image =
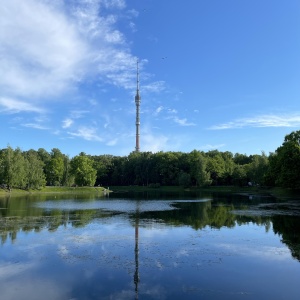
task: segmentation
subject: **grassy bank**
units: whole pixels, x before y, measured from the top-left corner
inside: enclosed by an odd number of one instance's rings
[[[77,193],[75,194],[82,193],[106,193],[109,191],[108,190],[102,187],[53,187],[48,186],[37,190],[31,190],[13,189],[10,191],[6,189],[0,189],[0,196],[3,195],[9,195],[7,194],[16,195],[29,194],[50,193]]]

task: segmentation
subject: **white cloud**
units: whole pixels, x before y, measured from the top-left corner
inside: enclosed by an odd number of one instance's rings
[[[290,260],[291,254],[290,255],[290,250],[286,247],[270,246],[250,247],[247,245],[240,245],[232,244],[226,243],[228,244],[222,243],[224,244],[218,244],[218,247],[225,249],[231,251],[229,252],[237,253],[240,255],[255,257],[265,259],[263,260],[283,261]]]
[[[135,18],[139,16],[139,12],[137,10],[133,9],[129,10],[127,12],[129,16],[134,17],[135,17]]]
[[[207,129],[215,130],[228,129],[238,128],[251,127],[296,127],[300,126],[300,113],[296,113],[296,114],[277,115],[273,115],[273,114],[257,116],[252,118],[244,118],[235,120],[231,122],[225,123],[218,125],[213,126]]]
[[[73,120],[69,118],[66,119],[62,121],[63,125],[62,123],[62,128],[68,128],[73,124]]]
[[[131,52],[131,43],[127,41],[123,31],[117,28],[121,19],[123,28],[129,28],[134,26],[134,19],[140,14],[135,10],[127,10],[125,0],[85,0],[81,1],[55,0],[12,0],[6,1],[0,0],[0,113],[12,113],[31,112],[48,117],[47,123],[23,117],[18,126],[39,129],[48,129],[53,133],[61,136],[65,129],[68,138],[80,138],[90,141],[99,141],[111,146],[116,144],[122,140],[127,141],[122,137],[114,140],[115,127],[119,131],[128,133],[129,125],[124,125],[126,121],[115,112],[116,108],[126,114],[135,113],[135,106],[125,109],[123,105],[125,96],[116,94],[109,95],[110,85],[126,89],[135,93],[136,83],[136,58]],[[165,82],[161,81],[152,82],[153,76],[144,71],[146,59],[140,58],[141,91],[145,98],[145,105],[142,113],[147,110],[148,93],[158,93],[165,89]],[[107,111],[111,111],[110,118],[101,123],[101,116]],[[162,144],[150,148],[155,150],[159,146],[164,146],[165,139],[162,135],[161,140]],[[79,123],[77,119],[81,120],[80,127],[74,127]],[[113,105],[116,100],[120,105]],[[56,103],[60,101],[69,103]],[[102,126],[109,132],[105,132]]]
[[[81,127],[75,132],[68,132],[71,136],[80,137],[86,140],[91,141],[97,141],[102,142],[103,140],[99,135],[98,137],[97,132],[96,128],[88,127]]]
[[[69,250],[68,250],[67,246],[63,245],[58,245],[58,254],[62,256],[68,255],[69,254]]]
[[[136,32],[136,26],[134,22],[130,22],[129,25],[130,29],[131,27],[132,32]]]
[[[148,92],[159,93],[163,91],[164,89],[165,91],[165,82],[163,81],[157,81],[150,84],[144,85],[142,87],[143,91]]]
[[[11,93],[23,96],[43,96],[43,94],[52,95],[57,93],[66,88],[69,81],[78,80],[81,76],[83,69],[83,63],[88,55],[88,46],[81,39],[76,29],[63,13],[59,11],[56,7],[48,5],[44,2],[33,0],[21,1],[11,0],[9,1],[2,1],[1,8],[5,13],[1,12],[0,26],[2,30],[0,32],[0,42],[1,46],[0,51],[0,71],[0,86],[4,92]]]
[[[0,107],[2,107],[2,109],[0,109],[0,111],[11,113],[26,112],[33,112],[40,113],[44,112],[44,110],[33,104],[17,100],[11,98],[7,98],[3,97],[4,98],[0,98]]]
[[[56,280],[51,281],[50,279],[46,278],[40,278],[33,276],[29,276],[26,274],[32,274],[28,272],[22,276],[18,274],[13,280],[6,281],[1,287],[1,298],[4,299],[67,299],[65,298],[71,299],[71,292],[69,287],[60,282]],[[23,288],[17,288],[21,286]]]
[[[168,112],[170,114],[176,114],[177,112],[177,110],[175,109],[170,109],[169,107]]]
[[[23,127],[32,128],[42,130],[46,130],[50,129],[38,123],[25,123],[27,124],[22,124]]]
[[[171,118],[175,121],[174,122],[182,126],[194,126],[197,124],[189,122],[188,122],[186,118],[180,119],[177,117],[176,117]]]
[[[125,0],[102,0],[102,3],[108,8],[113,8],[124,9],[126,6]]]
[[[154,115],[158,115],[164,108],[163,106],[160,106],[155,110]]]
[[[78,119],[82,118],[83,116],[90,112],[86,110],[73,110],[72,112],[71,110],[70,116],[71,114],[71,118]]]
[[[90,99],[89,102],[92,106],[96,106],[97,105],[97,101],[94,99]]]
[[[15,264],[2,265],[0,269],[0,279],[4,280],[5,279],[12,277],[18,276],[22,273],[27,271],[35,267],[35,264],[31,263],[13,263]]]
[[[104,114],[104,112],[101,116],[101,118],[104,120],[102,121],[101,119],[101,124],[102,123],[104,128],[106,129],[110,127],[109,126],[113,123],[115,123],[111,121],[111,115],[109,114]]]
[[[93,0],[68,4],[63,1],[47,1],[29,0],[23,1],[11,0],[9,1],[1,1],[0,12],[0,94],[14,96],[30,97],[30,101],[60,95],[87,77],[92,78],[100,77],[105,81],[126,88],[132,85],[132,79],[135,59],[129,52],[122,33],[115,28],[117,17],[111,13],[105,17],[100,7],[125,9],[125,1],[120,0],[110,1]]]
[[[113,140],[109,140],[106,144],[108,146],[115,146],[117,144],[118,140],[119,139],[111,139]]]
[[[141,136],[142,151],[149,151],[155,153],[161,151],[167,150],[168,148],[167,141],[168,143],[169,138],[163,135],[154,134],[150,133],[143,133]]]

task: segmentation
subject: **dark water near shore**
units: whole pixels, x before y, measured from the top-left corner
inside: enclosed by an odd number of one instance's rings
[[[283,200],[269,197],[217,194],[189,194],[173,195],[148,194],[130,195],[115,194],[105,198],[92,195],[44,195],[0,199],[0,299],[78,300],[85,299],[300,299],[300,200],[296,199]]]

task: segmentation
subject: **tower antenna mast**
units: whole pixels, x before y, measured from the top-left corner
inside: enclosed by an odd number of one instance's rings
[[[139,92],[139,62],[137,58],[137,87],[135,99],[136,109],[136,145],[135,150],[136,152],[140,152],[140,108],[141,98]]]

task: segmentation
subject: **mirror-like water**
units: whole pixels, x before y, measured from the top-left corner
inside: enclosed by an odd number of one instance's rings
[[[42,195],[38,196],[0,199],[0,283],[1,299],[55,299],[59,300],[82,299],[300,299],[300,201],[281,201],[277,199],[226,195],[187,195],[160,196],[141,195],[137,198],[129,195],[112,195],[108,198],[100,198],[90,195],[71,196],[65,195],[60,196]]]

